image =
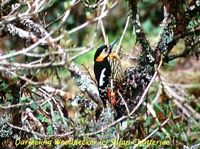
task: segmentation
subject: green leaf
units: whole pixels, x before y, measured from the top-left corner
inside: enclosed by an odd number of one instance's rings
[[[26,96],[22,96],[20,99],[21,102],[25,102],[30,101],[31,98]]]
[[[12,101],[13,99],[13,97],[10,92],[7,92],[6,95],[6,100],[8,101]]]
[[[161,107],[162,106],[156,103],[152,106],[154,106],[154,110],[157,112],[161,112],[164,113],[163,108]]]
[[[3,79],[2,82],[0,84],[0,91],[4,91],[9,87],[8,83],[6,83]]]
[[[49,123],[49,120],[45,117],[43,115],[39,114],[37,117],[40,121],[44,122]]]
[[[47,128],[47,134],[53,134],[53,128],[50,124]]]
[[[34,110],[38,108],[37,104],[34,103],[30,105],[31,109],[33,109]]]
[[[145,125],[144,123],[145,127],[146,127],[150,125],[152,120],[153,119],[149,116],[148,116],[145,121]]]

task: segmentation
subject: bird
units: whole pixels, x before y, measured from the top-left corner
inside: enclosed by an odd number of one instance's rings
[[[104,45],[100,46],[96,51],[94,57],[94,72],[100,97],[103,103],[103,104],[105,108],[107,104],[107,100],[115,109],[117,113],[118,113],[117,109],[114,107],[119,107],[117,105],[119,101],[118,102],[117,95],[118,97],[117,93],[120,88],[123,81],[123,71],[120,58],[118,54],[117,53],[112,51],[113,48],[117,40],[116,40],[111,43],[112,44]]]

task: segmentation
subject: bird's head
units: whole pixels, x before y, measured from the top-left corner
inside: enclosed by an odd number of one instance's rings
[[[99,47],[96,52],[94,56],[94,61],[97,62],[101,62],[105,60],[106,58],[107,60],[107,58],[112,51],[112,49],[117,41],[116,39],[115,41],[114,41],[109,45],[104,45]]]

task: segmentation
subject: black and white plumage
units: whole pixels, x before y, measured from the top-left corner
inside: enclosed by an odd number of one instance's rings
[[[95,77],[97,81],[98,88],[100,96],[104,105],[104,107],[106,106],[106,102],[109,101],[114,107],[118,116],[118,110],[115,108],[119,106],[118,105],[116,97],[118,96],[117,93],[117,92],[120,87],[123,80],[123,73],[122,69],[121,62],[118,55],[116,53],[112,52],[112,48],[113,48],[115,42],[114,42],[110,45],[104,45],[98,48],[94,56],[94,69]]]
[[[105,107],[106,103],[107,98],[108,100],[107,93],[106,87],[107,88],[110,81],[111,69],[111,67],[108,60],[108,57],[111,52],[111,48],[110,50],[106,45],[102,45],[104,46],[99,47],[96,52],[94,58],[94,69],[95,77],[97,81],[98,88],[100,96]]]

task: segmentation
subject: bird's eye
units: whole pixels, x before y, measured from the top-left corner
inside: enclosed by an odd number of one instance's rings
[[[106,48],[103,50],[107,53],[108,52],[108,48]]]

